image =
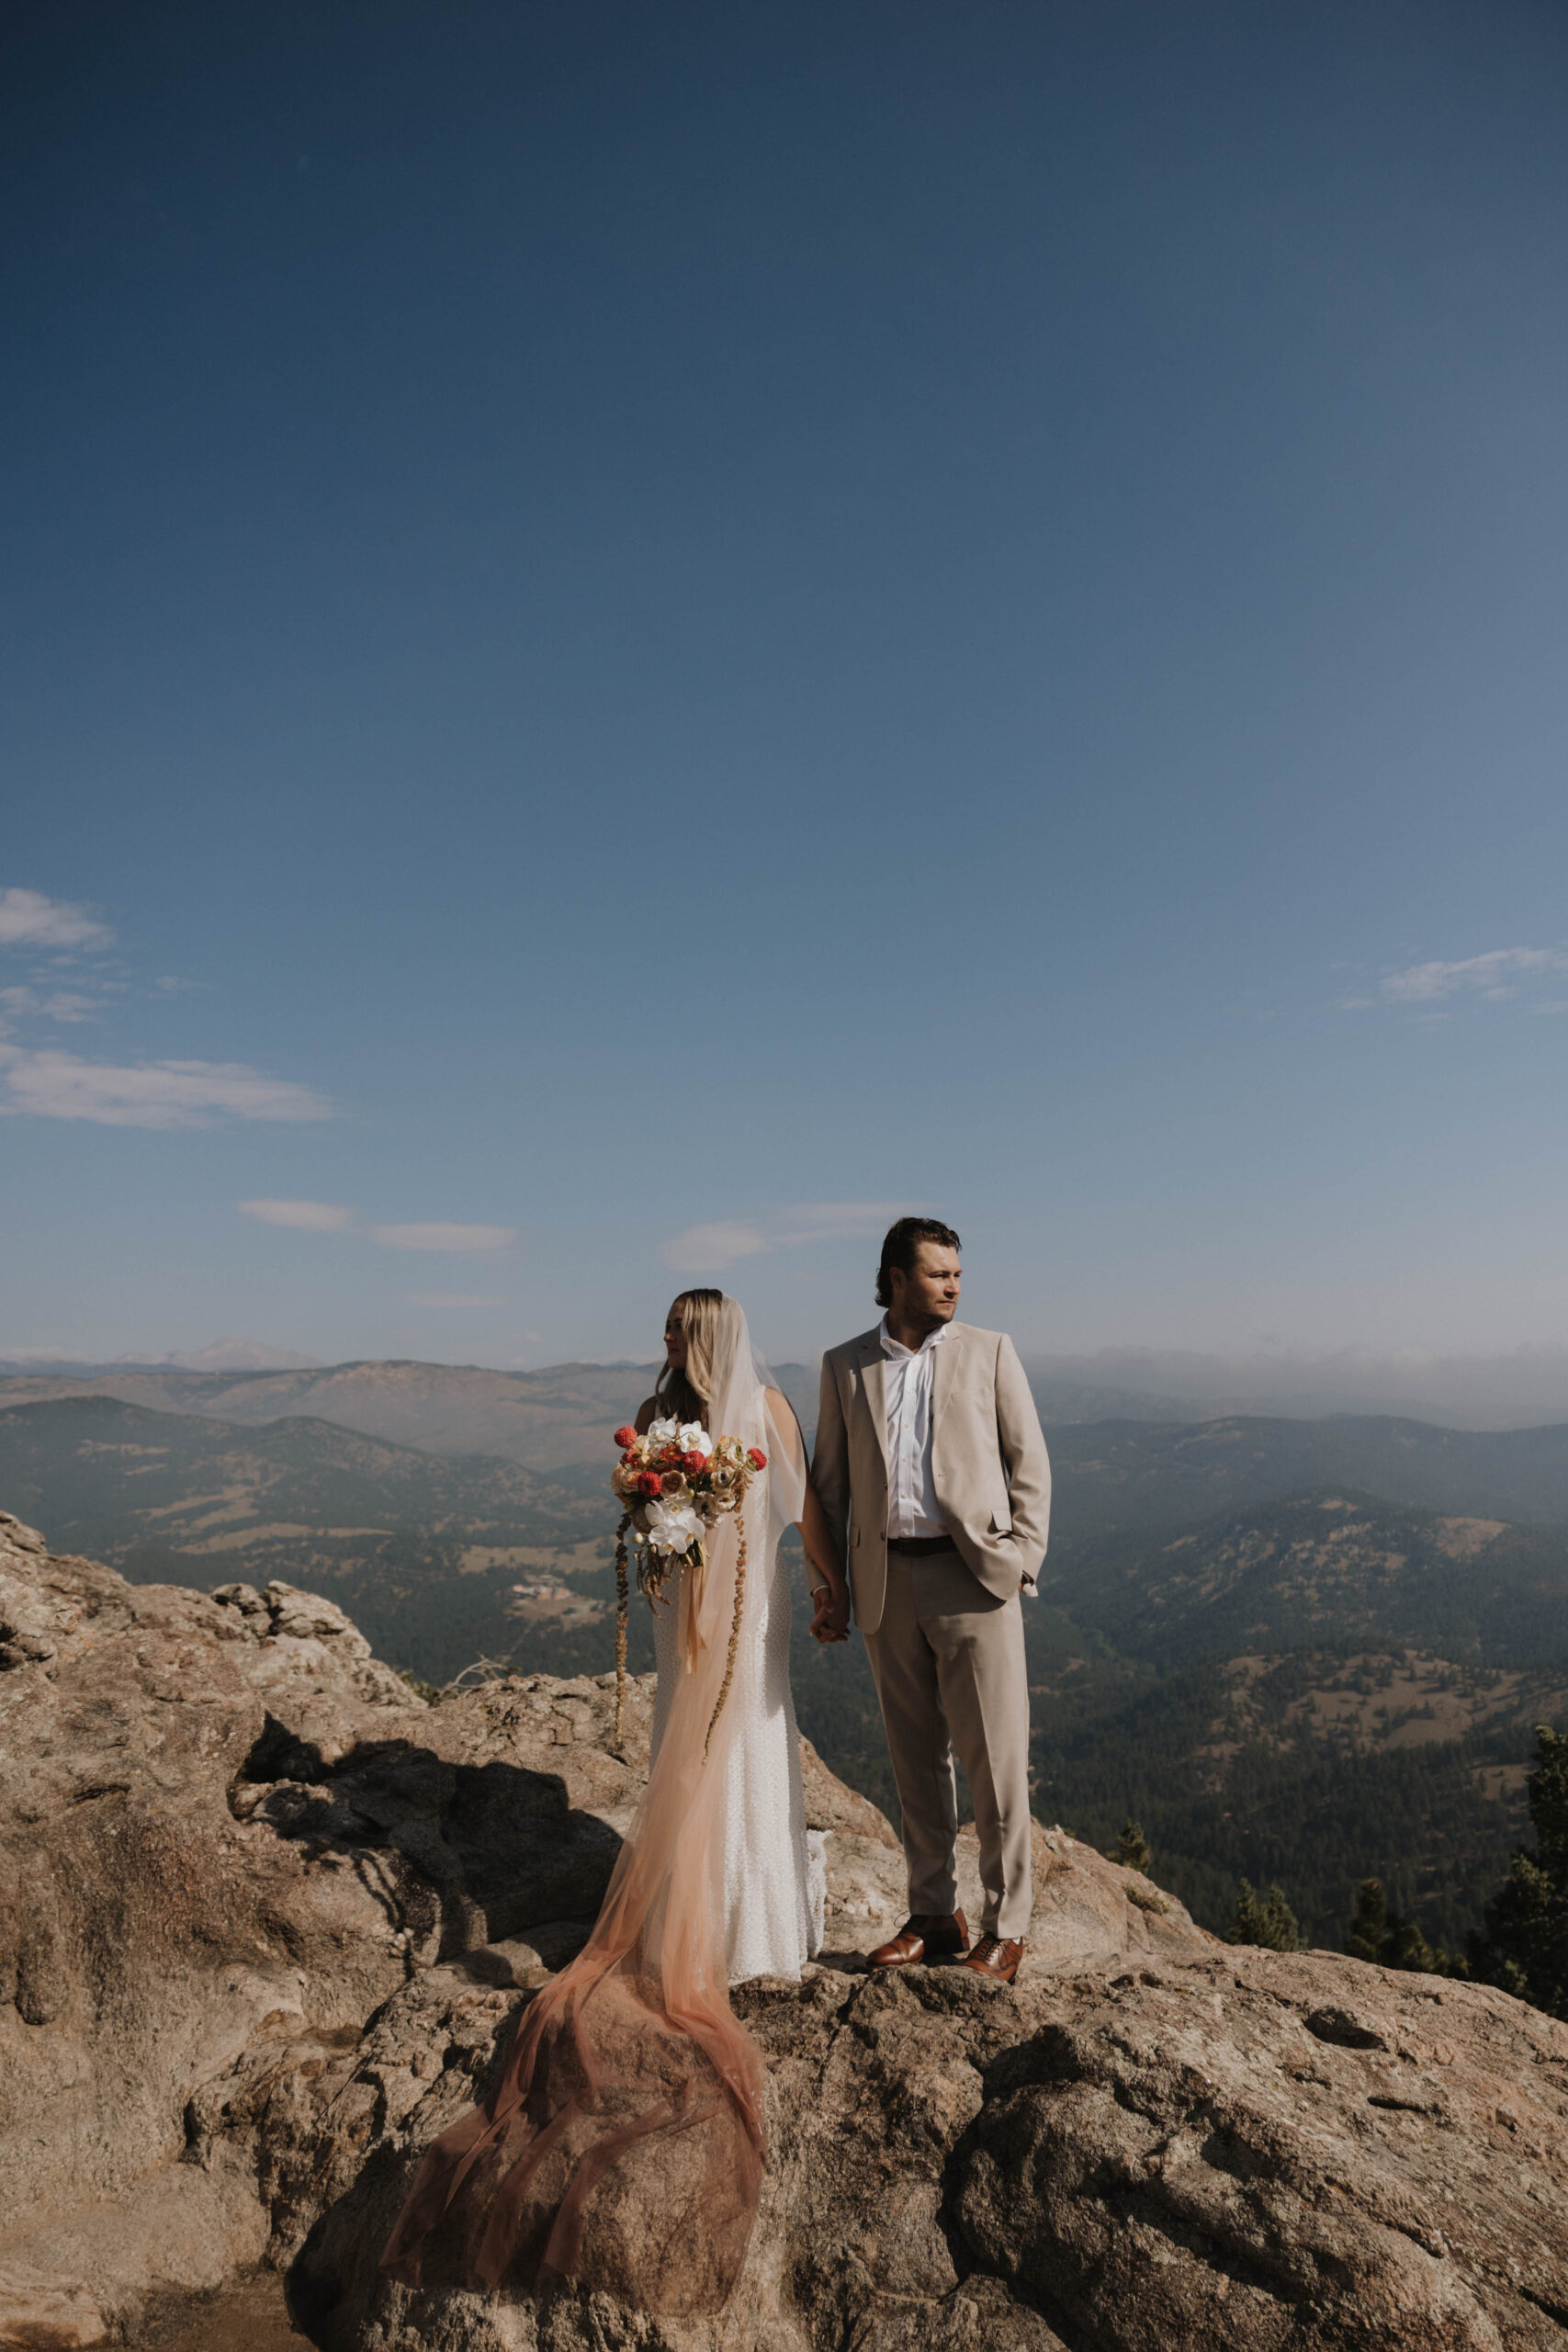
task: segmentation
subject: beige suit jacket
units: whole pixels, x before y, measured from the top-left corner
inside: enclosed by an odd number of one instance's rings
[[[1048,1454],[1027,1378],[1008,1336],[954,1323],[935,1351],[931,1407],[933,1481],[939,1508],[963,1560],[987,1589],[1008,1599],[1036,1578],[1046,1551],[1051,1483]],[[829,1351],[823,1358],[819,1417],[811,1475],[836,1542],[842,1547],[858,1623],[866,1634],[881,1625],[886,1588],[888,1502],[886,1364],[878,1327]]]

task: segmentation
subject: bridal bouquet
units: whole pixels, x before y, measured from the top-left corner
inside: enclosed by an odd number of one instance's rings
[[[700,1422],[681,1423],[671,1418],[655,1419],[643,1436],[627,1425],[614,1432],[621,1453],[610,1483],[624,1510],[616,1535],[617,1611],[616,1650],[617,1697],[616,1742],[620,1740],[626,1652],[628,1532],[637,1553],[637,1582],[652,1607],[667,1601],[670,1577],[684,1565],[699,1574],[706,1565],[705,1536],[726,1513],[740,1513],[750,1478],[767,1467],[765,1454],[730,1436],[711,1437]],[[730,1685],[739,1630],[746,1562],[745,1527],[741,1518],[734,1612],[725,1679],[707,1734],[709,1743]]]

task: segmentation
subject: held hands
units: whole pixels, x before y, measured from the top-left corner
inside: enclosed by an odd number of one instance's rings
[[[825,1584],[817,1588],[812,1594],[816,1613],[809,1630],[813,1639],[823,1645],[847,1640],[850,1611],[848,1592]]]

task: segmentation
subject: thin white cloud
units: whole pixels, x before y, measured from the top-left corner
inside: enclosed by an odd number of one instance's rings
[[[688,1274],[718,1270],[742,1259],[765,1252],[771,1245],[759,1226],[734,1222],[719,1222],[697,1225],[667,1240],[660,1248],[660,1259],[675,1272]]]
[[[1461,993],[1474,992],[1490,1001],[1503,1001],[1518,993],[1521,983],[1568,972],[1568,948],[1510,947],[1456,961],[1431,960],[1413,965],[1383,977],[1382,989],[1384,999],[1400,1004],[1428,1005]]]
[[[516,1238],[516,1229],[510,1227],[438,1222],[361,1226],[355,1209],[344,1204],[294,1198],[263,1197],[236,1203],[239,1212],[270,1226],[298,1231],[323,1233],[347,1233],[393,1250],[443,1253],[491,1254],[510,1248]],[[492,1305],[501,1303],[489,1297],[429,1294],[414,1301],[427,1306]]]
[[[114,933],[79,904],[53,899],[33,889],[14,887],[0,888],[0,946],[102,949],[111,944]]]
[[[244,1064],[171,1060],[124,1066],[95,1063],[58,1050],[28,1050],[0,1041],[0,1114],[90,1121],[105,1125],[164,1129],[207,1126],[221,1116],[266,1121],[318,1120],[333,1115],[331,1104],[312,1088],[270,1077]]]
[[[799,1204],[752,1222],[717,1222],[693,1226],[660,1245],[660,1260],[674,1272],[691,1274],[717,1272],[746,1258],[830,1239],[879,1237],[892,1220],[908,1208],[903,1201]]]
[[[46,1019],[71,1024],[92,1018],[99,1010],[98,999],[73,990],[52,990],[45,995],[28,986],[14,986],[0,989],[0,1012],[16,1020]]]
[[[351,1229],[355,1216],[352,1207],[301,1199],[261,1198],[236,1204],[241,1212],[267,1225],[297,1230],[332,1232]]]
[[[370,1229],[370,1238],[384,1247],[400,1250],[463,1253],[491,1253],[510,1248],[516,1238],[516,1228],[502,1226],[443,1223],[380,1224]]]
[[[39,1023],[76,1024],[104,1013],[111,998],[140,991],[134,980],[96,967],[77,987],[54,987],[49,967],[72,962],[71,951],[102,952],[112,946],[116,933],[84,904],[57,899],[25,887],[0,888],[0,948],[34,956],[28,982],[0,989],[0,1115],[41,1117],[154,1129],[206,1127],[226,1119],[297,1122],[330,1118],[334,1108],[316,1088],[270,1076],[244,1063],[167,1058],[125,1064],[92,1059],[17,1039],[39,1036]],[[159,981],[159,994],[181,984]]]
[[[909,1212],[906,1200],[864,1202],[843,1202],[797,1204],[779,1212],[780,1227],[773,1247],[795,1246],[814,1239],[874,1237],[879,1238],[896,1217]]]

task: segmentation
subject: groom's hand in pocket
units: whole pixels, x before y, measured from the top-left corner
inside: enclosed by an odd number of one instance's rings
[[[847,1594],[836,1596],[831,1587],[824,1585],[817,1588],[812,1596],[816,1608],[810,1630],[811,1637],[822,1645],[844,1641],[848,1638],[849,1606]]]

